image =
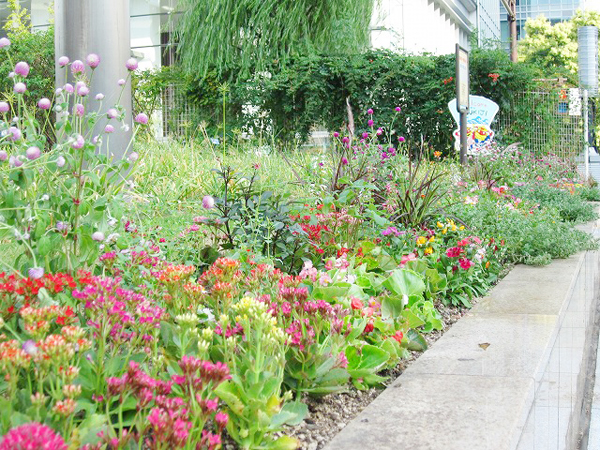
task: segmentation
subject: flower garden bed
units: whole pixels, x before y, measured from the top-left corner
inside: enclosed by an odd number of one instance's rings
[[[393,133],[393,124],[378,127],[374,110],[366,110],[365,131],[358,137],[334,134],[335,147],[324,153],[260,154],[213,147],[209,140],[188,147],[171,142],[167,153],[159,144],[136,144],[125,159],[116,162],[100,147],[126,118],[118,104],[103,108],[101,94],[90,100],[89,74],[100,62],[94,54],[86,62],[61,60],[78,81],[59,90],[54,98],[30,104],[22,91],[30,69],[16,64],[14,101],[0,103],[0,206],[1,269],[0,278],[0,409],[0,449],[14,448],[17,442],[53,442],[56,448],[183,448],[218,449],[226,438],[240,448],[288,449],[320,446],[326,441],[307,431],[326,414],[333,419],[326,435],[348,419],[353,408],[333,395],[352,396],[361,404],[398,372],[403,365],[494,284],[512,263],[544,264],[596,245],[591,238],[571,225],[596,217],[586,200],[599,198],[597,190],[579,182],[571,164],[554,158],[491,150],[463,169],[439,153],[411,155],[410,141]],[[64,110],[75,103],[72,115],[48,128],[34,117]],[[136,130],[147,124],[147,115],[136,114]],[[99,120],[105,131],[96,137],[92,131]],[[127,61],[128,70],[135,70],[135,61]],[[403,120],[398,106],[394,120]]]

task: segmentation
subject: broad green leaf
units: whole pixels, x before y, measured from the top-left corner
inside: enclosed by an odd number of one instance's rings
[[[413,271],[400,269],[392,271],[389,277],[384,281],[383,286],[396,295],[415,295],[422,294],[425,290],[425,285],[421,276]]]

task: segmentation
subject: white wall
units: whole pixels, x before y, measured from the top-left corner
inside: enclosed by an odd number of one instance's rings
[[[471,0],[381,0],[380,6],[375,10],[372,22],[372,29],[371,40],[373,48],[385,48],[398,51],[403,50],[412,53],[418,53],[427,52],[435,54],[446,54],[454,52],[456,42],[468,48],[469,44],[469,35],[476,25],[476,16],[475,1]]]

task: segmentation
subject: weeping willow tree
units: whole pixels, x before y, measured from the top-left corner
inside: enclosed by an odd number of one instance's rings
[[[213,67],[219,74],[241,69],[241,75],[254,71],[263,71],[274,65],[284,64],[286,60],[296,55],[323,54],[346,54],[357,53],[368,47],[370,38],[370,24],[375,0],[179,0],[179,9],[185,11],[178,24],[179,51],[184,67],[200,76],[204,75]]]

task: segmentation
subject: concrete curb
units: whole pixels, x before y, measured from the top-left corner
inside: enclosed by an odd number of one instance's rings
[[[571,449],[580,439],[585,410],[584,402],[589,385],[588,376],[592,360],[595,368],[595,353],[590,345],[598,321],[592,316],[598,292],[598,251],[589,251],[564,260],[556,260],[546,267],[517,266],[468,314],[460,320],[357,417],[352,421],[326,446],[324,450],[339,450],[367,448],[424,450]]]

